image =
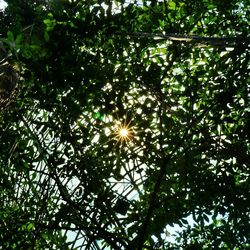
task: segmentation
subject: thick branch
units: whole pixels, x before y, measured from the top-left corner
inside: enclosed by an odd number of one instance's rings
[[[208,46],[230,47],[234,47],[238,45],[239,44],[245,43],[246,44],[250,44],[250,37],[240,37],[242,36],[236,37],[205,37],[192,35],[174,34],[169,34],[151,33],[139,32],[136,32],[132,33],[115,33],[118,35],[125,35],[129,37],[144,38],[152,38],[156,40],[167,40],[175,42],[184,43],[193,43]]]

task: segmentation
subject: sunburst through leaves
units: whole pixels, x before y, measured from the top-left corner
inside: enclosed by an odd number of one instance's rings
[[[117,124],[115,131],[115,138],[117,141],[117,143],[123,144],[123,143],[127,144],[132,138],[133,134],[133,131],[132,126],[130,126],[131,121],[127,123],[125,122],[126,123]]]

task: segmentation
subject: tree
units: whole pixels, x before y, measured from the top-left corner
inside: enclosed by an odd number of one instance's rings
[[[8,6],[1,14],[1,39],[8,54],[8,62],[17,72],[19,80],[19,94],[0,115],[1,139],[0,153],[1,175],[0,245],[5,249],[138,249],[247,249],[249,245],[249,130],[249,47],[247,1],[183,1],[144,1],[140,2],[110,1],[31,1],[7,0]],[[169,238],[168,229],[177,225],[182,228]]]

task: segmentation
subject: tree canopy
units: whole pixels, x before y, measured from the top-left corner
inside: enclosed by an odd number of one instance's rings
[[[247,0],[192,0],[137,1],[113,0],[37,0],[6,0],[8,7],[0,12],[1,69],[0,92],[8,93],[9,98],[2,109],[0,119],[0,246],[4,249],[212,249],[250,249],[249,205],[250,186],[249,133],[249,87],[249,5]],[[10,79],[10,72],[6,70],[6,61],[18,77],[18,90],[7,92],[2,79]]]

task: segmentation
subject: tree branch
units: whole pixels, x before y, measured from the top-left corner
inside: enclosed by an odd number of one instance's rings
[[[48,160],[46,158],[45,160],[48,165],[48,168],[52,178],[53,178],[57,186],[59,191],[62,198],[66,203],[77,211],[79,211],[82,215],[86,213],[85,209],[71,199],[71,197],[64,185],[62,183],[59,177],[56,172],[57,166],[53,157],[54,156],[47,153],[50,156]],[[126,248],[127,246],[125,242],[119,237],[114,233],[111,233],[99,225],[97,221],[93,218],[89,217],[92,223],[97,226],[91,228],[95,232],[96,232],[97,237],[99,237],[103,239],[114,249],[120,250],[121,248],[116,244],[118,243],[122,246]],[[45,154],[46,150],[42,144],[39,139],[30,128],[30,127],[27,121],[21,116],[23,115],[19,115],[20,118],[23,122],[35,141],[37,142],[39,152]]]
[[[162,161],[159,172],[158,177],[154,186],[150,201],[149,200],[149,205],[145,219],[141,227],[138,231],[137,237],[133,240],[132,244],[136,246],[137,245],[138,246],[134,249],[141,250],[143,247],[144,241],[147,234],[147,229],[150,223],[150,220],[156,207],[156,201],[157,193],[159,192],[162,180],[164,179],[167,171],[167,166],[170,162],[172,159],[174,154],[189,136],[192,136],[192,134],[189,134],[189,130],[196,124],[214,107],[216,103],[213,103],[213,104],[206,109],[205,109],[203,113],[199,115],[196,119],[192,121],[186,129],[183,136],[182,137],[176,145],[172,151],[172,153],[162,159]]]
[[[140,38],[151,38],[157,40],[167,40],[175,42],[184,43],[193,43],[207,46],[230,47],[234,47],[238,45],[243,43],[250,44],[250,37],[205,37],[193,35],[173,34],[148,33],[144,32],[135,32],[131,33],[114,33],[117,35]]]

